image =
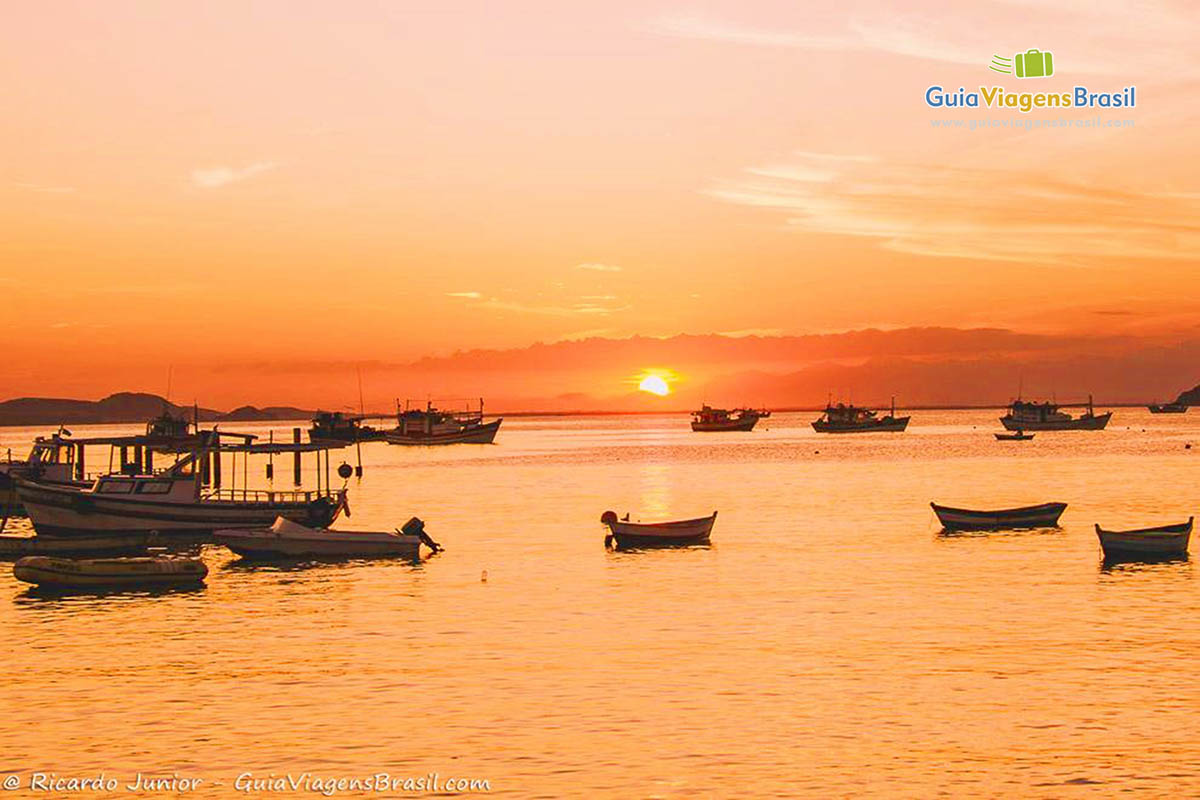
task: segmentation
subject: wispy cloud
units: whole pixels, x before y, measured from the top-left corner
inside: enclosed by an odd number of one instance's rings
[[[1127,76],[1133,71],[1184,78],[1197,76],[1200,70],[1192,35],[1198,19],[1193,4],[1148,0],[1138,6],[1138,25],[1130,26],[1128,4],[1117,0],[1066,0],[1048,7],[1038,0],[996,0],[984,11],[974,4],[957,4],[927,15],[889,2],[865,0],[853,8],[831,13],[805,13],[802,21],[783,12],[771,19],[747,22],[698,13],[664,15],[649,21],[648,29],[660,35],[749,46],[836,52],[877,52],[941,62],[981,66],[998,46],[1026,47],[1031,13],[1037,13],[1044,28],[1056,31],[1054,50],[1068,54],[1072,71]]]
[[[835,163],[819,154],[799,153],[793,163],[746,170],[746,177],[720,183],[708,191],[711,196],[727,202],[782,211],[789,227],[801,231],[874,238],[891,250],[933,256],[1081,265],[1116,259],[1191,259],[1200,248],[1200,201],[1187,192],[1171,197],[1108,185],[1093,185],[1034,172],[848,159]]]
[[[198,188],[209,189],[219,188],[237,182],[245,180],[254,176],[275,169],[279,165],[275,162],[256,162],[240,168],[221,166],[193,170],[191,176],[192,184]]]
[[[718,331],[717,335],[733,338],[758,337],[780,337],[784,335],[783,329],[779,328],[751,328],[729,331]]]
[[[446,295],[474,301],[469,307],[477,309],[534,315],[567,317],[581,315],[606,315],[625,310],[630,306],[617,306],[610,304],[616,297],[606,296],[582,297],[580,302],[567,305],[526,303],[512,300],[504,300],[494,296],[485,298],[479,292],[455,292]]]
[[[54,186],[23,182],[14,182],[10,185],[26,190],[40,193],[55,194],[68,194],[76,192],[76,188],[68,186]]]
[[[589,263],[582,263],[575,266],[575,269],[588,271],[605,272],[622,272],[622,267],[615,265],[591,262]]]

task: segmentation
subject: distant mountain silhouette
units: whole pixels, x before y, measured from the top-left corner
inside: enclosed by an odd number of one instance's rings
[[[1187,405],[1200,405],[1200,384],[1182,392],[1176,398],[1175,402]]]
[[[195,411],[192,406],[177,406],[156,395],[145,393],[120,392],[96,401],[50,398],[21,398],[0,402],[0,425],[8,426],[27,425],[94,424],[146,422],[167,410],[174,415],[191,419]],[[244,406],[228,413],[201,407],[197,412],[202,422],[302,419],[312,416],[313,412],[292,407],[271,407],[260,409],[253,406]]]

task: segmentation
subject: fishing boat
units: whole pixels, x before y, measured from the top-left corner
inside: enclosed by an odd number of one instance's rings
[[[1096,524],[1095,529],[1105,556],[1112,558],[1118,557],[1155,556],[1163,557],[1187,555],[1190,536],[1194,520],[1190,516],[1186,523],[1122,531],[1109,531]]]
[[[1067,506],[1066,503],[1051,502],[1032,506],[995,510],[972,510],[942,506],[935,503],[930,504],[945,531],[994,530],[1052,527],[1057,526],[1059,518]]]
[[[478,410],[469,410],[462,412],[439,411],[430,401],[424,410],[410,409],[406,403],[404,409],[397,411],[398,424],[396,428],[385,433],[388,444],[401,445],[492,444],[503,419],[499,418],[485,423],[483,413],[483,400],[480,399]]]
[[[730,410],[713,408],[707,405],[703,405],[701,410],[692,412],[691,428],[695,432],[751,431],[760,419],[770,416],[770,411],[747,408],[742,408]]]
[[[873,410],[840,403],[835,406],[831,403],[827,405],[819,419],[811,423],[814,430],[820,433],[902,432],[903,433],[912,417],[897,417],[895,413],[895,402],[893,397],[890,412],[886,415],[881,417]]]
[[[138,534],[127,535],[59,538],[40,536],[0,535],[0,560],[12,559],[35,555],[53,555],[64,556],[110,553],[132,553],[144,550],[151,540],[150,536]]]
[[[1148,410],[1153,414],[1177,414],[1186,413],[1188,409],[1187,404],[1176,401],[1171,403],[1159,404],[1151,404],[1147,406]]]
[[[638,547],[668,545],[700,544],[708,542],[717,516],[716,510],[708,517],[676,521],[653,523],[630,522],[628,513],[624,518],[618,518],[614,511],[605,511],[601,518],[601,523],[607,526],[610,532],[605,541],[606,545],[611,545],[614,541],[618,547]]]
[[[392,532],[341,531],[314,529],[280,517],[268,528],[220,530],[214,532],[213,539],[241,556],[249,558],[285,558],[308,557],[351,558],[386,557],[418,558],[423,543],[435,553],[443,549],[426,533],[423,521],[413,516],[402,528]]]
[[[1010,433],[994,433],[995,439],[1003,441],[1024,441],[1034,439],[1034,434],[1030,433],[1029,434],[1025,433],[1021,430]]]
[[[1028,402],[1018,399],[1011,404],[1006,415],[1000,418],[1002,425],[1009,431],[1025,430],[1042,431],[1101,430],[1105,428],[1112,415],[1111,411],[1095,414],[1092,399],[1090,395],[1084,411],[1079,417],[1073,417],[1069,414],[1060,410],[1061,406],[1051,402]]]
[[[337,442],[351,444],[358,442],[383,441],[386,434],[384,430],[363,424],[363,420],[371,418],[363,415],[347,414],[337,411],[330,412],[318,411],[314,417],[308,432],[311,442]]]
[[[327,527],[344,511],[349,514],[346,489],[333,490],[330,482],[329,445],[308,443],[257,443],[252,435],[205,431],[203,446],[180,456],[171,467],[159,473],[113,473],[99,477],[87,488],[57,485],[30,479],[17,478],[18,493],[38,535],[52,537],[90,537],[152,532],[204,536],[217,529],[268,526],[278,515],[316,527]],[[248,489],[248,463],[251,456],[294,455],[294,484],[301,484],[301,453],[317,453],[316,490]],[[222,462],[227,455],[232,462],[230,486],[221,487]],[[237,486],[238,456],[242,456],[242,487]],[[321,454],[324,458],[324,487],[321,483]],[[225,443],[222,439],[228,436],[242,441]],[[271,463],[266,474],[273,476]]]
[[[162,556],[150,557],[99,559],[74,559],[45,556],[31,556],[19,559],[13,566],[13,575],[18,580],[44,587],[60,589],[75,589],[196,585],[203,583],[208,573],[207,566],[199,558],[166,557]]]

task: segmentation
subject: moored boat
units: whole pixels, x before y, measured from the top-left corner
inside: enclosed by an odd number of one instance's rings
[[[492,444],[503,419],[499,418],[485,423],[483,415],[483,402],[481,398],[478,410],[469,410],[461,412],[440,411],[429,402],[424,410],[406,408],[397,414],[398,426],[386,432],[385,437],[388,444],[401,445]]]
[[[181,456],[167,471],[151,474],[113,474],[102,476],[85,489],[17,478],[18,493],[38,535],[52,537],[91,537],[154,532],[165,535],[206,535],[221,528],[267,526],[279,515],[319,528],[331,524],[343,510],[349,514],[346,489],[334,490],[330,487],[328,445],[291,443],[253,443],[248,435],[205,432],[203,447]],[[300,454],[307,452],[324,453],[325,481],[321,487],[321,470],[317,469],[317,490],[274,490],[220,485],[222,455],[231,455],[235,466],[237,456],[294,454],[296,483],[300,482]],[[222,444],[221,436],[235,436],[244,440],[240,444]],[[236,480],[238,469],[230,469],[231,477]],[[243,461],[243,476],[249,472]]]
[[[707,405],[703,405],[701,410],[692,412],[691,428],[695,432],[751,431],[759,420],[770,416],[770,411],[747,408],[742,408],[730,410],[713,408]]]
[[[75,559],[44,556],[29,556],[20,559],[13,566],[14,577],[18,580],[43,587],[69,589],[194,585],[203,583],[209,571],[203,561],[197,558],[157,557],[94,559]]]
[[[1034,439],[1034,434],[1025,434],[1022,430],[1018,430],[1012,433],[994,433],[995,439],[1002,441],[1024,441]]]
[[[382,441],[387,433],[383,430],[362,423],[369,418],[363,415],[346,414],[338,411],[329,412],[318,411],[314,417],[308,432],[311,442],[336,442],[348,444],[359,442]]]
[[[149,536],[137,534],[127,535],[60,538],[40,536],[0,535],[0,559],[12,559],[35,555],[74,555],[112,553],[131,553],[144,550],[150,540]]]
[[[1106,427],[1112,415],[1111,411],[1095,414],[1090,394],[1084,412],[1076,418],[1060,410],[1060,406],[1051,402],[1029,402],[1017,399],[1010,405],[1007,413],[999,420],[1008,431],[1024,430],[1041,431],[1101,430]]]
[[[693,544],[701,544],[709,541],[718,511],[707,517],[684,520],[653,523],[630,522],[628,513],[624,518],[618,518],[614,511],[605,511],[601,518],[601,523],[607,526],[610,532],[605,541],[606,545],[614,543],[620,547],[634,547]]]
[[[1166,557],[1187,555],[1190,536],[1193,526],[1193,518],[1189,517],[1186,523],[1120,531],[1103,530],[1098,523],[1094,526],[1105,556],[1110,558],[1123,557],[1151,556]]]
[[[388,557],[418,558],[422,543],[436,553],[443,548],[426,533],[423,521],[413,516],[400,530],[392,532],[335,531],[310,528],[280,517],[268,528],[217,530],[213,536],[215,541],[243,557],[259,559],[309,557],[315,558]]]
[[[1023,507],[995,510],[972,510],[943,506],[931,502],[931,507],[946,531],[991,530],[1055,527],[1067,504],[1055,502]]]
[[[1150,413],[1155,414],[1186,413],[1188,409],[1187,404],[1176,401],[1171,403],[1159,404],[1151,404],[1147,406]]]
[[[811,423],[814,430],[821,433],[901,432],[905,430],[911,418],[909,416],[897,417],[895,413],[895,402],[893,397],[890,412],[886,415],[881,417],[873,410],[840,403],[835,406],[831,403],[827,405],[819,419]]]

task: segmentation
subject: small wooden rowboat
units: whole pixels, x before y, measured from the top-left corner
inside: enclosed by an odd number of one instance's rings
[[[1048,503],[1032,506],[998,510],[980,511],[947,507],[931,503],[933,510],[946,531],[979,530],[995,530],[1029,528],[1052,527],[1057,526],[1059,518],[1067,506],[1067,503]]]
[[[27,556],[14,563],[13,572],[15,579],[45,587],[68,589],[192,585],[204,583],[208,570],[203,561],[191,558],[153,557],[97,559],[74,559],[43,556]]]
[[[1097,524],[1095,528],[1102,548],[1106,557],[1131,556],[1187,556],[1189,540],[1193,525],[1193,518],[1189,517],[1186,523],[1122,531],[1106,531]]]
[[[424,530],[424,523],[416,517],[411,518],[401,529],[393,532],[336,531],[310,528],[280,517],[268,528],[219,530],[214,532],[214,540],[241,556],[249,558],[270,559],[303,557],[314,558],[392,557],[417,558],[423,543],[436,553],[442,549]]]
[[[628,515],[623,519],[619,519],[614,511],[605,511],[600,520],[611,531],[605,540],[606,545],[610,545],[615,541],[616,545],[622,547],[637,547],[704,543],[708,541],[717,515],[715,510],[711,516],[693,519],[656,523],[637,523],[629,521]]]
[[[994,435],[997,440],[1006,441],[1023,441],[1033,439],[1035,434],[1027,434],[1019,430],[1012,433],[995,433]]]

